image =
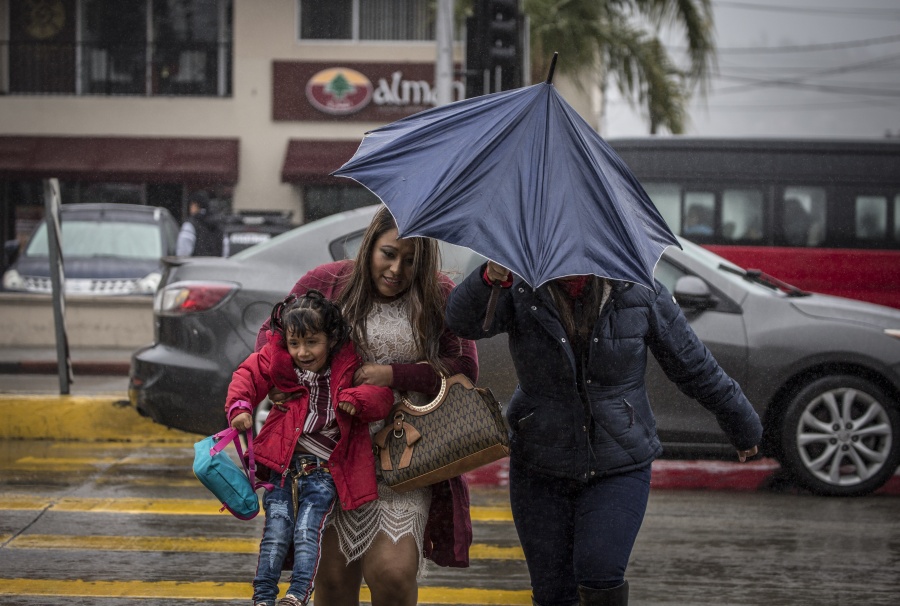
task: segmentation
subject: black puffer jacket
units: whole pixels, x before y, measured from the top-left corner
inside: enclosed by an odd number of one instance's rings
[[[546,474],[583,480],[646,466],[663,452],[644,383],[648,348],[672,381],[687,395],[696,399],[714,415],[736,449],[748,449],[759,444],[762,433],[761,421],[737,383],[724,373],[704,344],[698,339],[667,289],[657,281],[655,292],[643,287],[615,281],[589,340],[582,390],[588,401],[583,401],[576,386],[576,358],[547,289],[535,290],[517,277],[511,288],[502,290],[491,330],[485,333],[482,324],[491,288],[482,279],[483,265],[454,289],[447,304],[447,327],[461,337],[479,340],[505,331],[509,336],[509,346],[519,383],[506,411],[511,431],[511,455]]]

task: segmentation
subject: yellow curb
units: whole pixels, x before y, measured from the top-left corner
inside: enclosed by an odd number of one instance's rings
[[[101,442],[107,441],[124,442],[174,442],[192,445],[199,439],[197,435],[167,428],[141,416],[126,400],[112,396],[87,397],[83,396],[29,395],[0,395],[0,412],[4,421],[0,426],[0,439],[26,439]]]

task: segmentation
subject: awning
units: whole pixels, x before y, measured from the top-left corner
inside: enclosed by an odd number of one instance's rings
[[[354,155],[360,144],[360,140],[325,140],[289,139],[288,146],[281,175],[282,182],[291,183],[324,185],[331,184],[349,184],[353,182],[344,178],[331,177],[330,173],[340,167]]]
[[[81,181],[165,182],[234,184],[238,179],[239,140],[235,138],[166,138],[120,137],[0,136],[0,179],[38,179],[55,177],[62,180]]]

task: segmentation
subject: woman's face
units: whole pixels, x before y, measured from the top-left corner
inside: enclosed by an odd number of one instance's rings
[[[371,257],[370,272],[379,296],[389,299],[395,298],[407,290],[410,286],[413,275],[414,245],[410,239],[398,239],[398,229],[391,229],[382,234],[374,243]]]

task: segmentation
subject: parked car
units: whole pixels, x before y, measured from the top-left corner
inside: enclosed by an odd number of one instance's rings
[[[154,294],[161,278],[162,257],[174,254],[179,226],[167,209],[133,204],[98,203],[94,204],[64,204],[60,206],[60,221],[66,294],[113,295]],[[23,251],[3,274],[4,290],[34,293],[51,293],[48,229],[46,222],[41,222],[31,236]]]
[[[655,276],[671,290],[693,327],[728,373],[740,383],[766,425],[762,452],[777,459],[801,485],[825,495],[858,495],[873,491],[885,483],[900,463],[900,310],[835,297],[806,293],[758,272],[747,271],[683,239],[684,250],[667,249],[657,267]],[[129,390],[131,402],[143,414],[167,426],[207,435],[225,427],[223,404],[231,373],[251,351],[260,325],[303,273],[317,264],[354,256],[375,207],[334,215],[291,231],[227,259],[168,259],[163,284],[155,299],[156,341],[133,355]],[[710,413],[678,391],[652,359],[646,381],[667,457],[734,457],[734,452]],[[506,403],[517,384],[503,335],[477,343],[481,368],[480,384],[490,387],[500,401]],[[457,281],[484,260],[467,249],[443,245],[445,270]]]
[[[240,211],[232,214],[223,215],[219,221],[219,225],[224,237],[227,241],[228,257],[287,231],[294,227],[291,221],[291,213],[278,211]]]

